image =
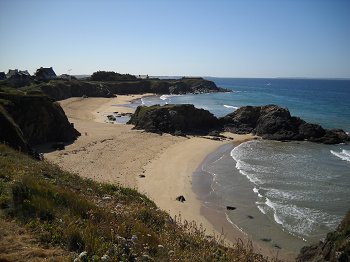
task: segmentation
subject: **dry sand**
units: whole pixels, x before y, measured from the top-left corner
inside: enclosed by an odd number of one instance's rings
[[[161,135],[133,130],[131,125],[106,123],[108,118],[104,115],[111,114],[115,111],[122,112],[134,112],[130,108],[110,105],[123,105],[134,99],[140,98],[142,95],[128,96],[124,95],[113,98],[70,98],[60,102],[69,120],[82,135],[73,143],[67,145],[64,151],[52,151],[50,147],[52,143],[48,143],[35,147],[39,152],[43,152],[47,160],[59,165],[65,170],[78,174],[83,177],[90,177],[98,181],[114,183],[133,188],[137,188],[140,192],[145,194],[156,203],[158,207],[168,212],[172,217],[181,215],[182,220],[195,221],[198,225],[202,224],[206,231],[206,235],[220,235],[222,228],[227,235],[229,240],[233,241],[239,238],[247,240],[245,235],[217,214],[207,214],[215,223],[211,224],[201,213],[201,203],[191,189],[192,174],[208,155],[226,143],[232,143],[233,140],[217,141],[196,137],[187,138],[181,137],[175,137],[168,134]],[[224,134],[234,138],[235,143],[254,138],[250,135],[242,135]],[[175,199],[182,194],[186,200],[183,204]],[[140,174],[146,176],[141,179]]]
[[[186,139],[165,134],[162,137],[156,134],[133,130],[131,125],[106,123],[107,117],[102,115],[112,114],[116,111],[125,113],[134,111],[126,107],[116,107],[111,105],[125,104],[129,101],[141,97],[141,95],[133,96],[119,96],[115,98],[70,98],[60,102],[69,120],[81,134],[76,141],[66,146],[65,150],[59,151],[52,151],[51,147],[52,143],[48,143],[39,145],[33,148],[43,153],[47,160],[59,165],[65,170],[78,174],[83,177],[89,177],[102,182],[117,183],[128,187],[137,188],[136,177],[143,173],[145,164],[151,160],[160,152],[175,143]]]

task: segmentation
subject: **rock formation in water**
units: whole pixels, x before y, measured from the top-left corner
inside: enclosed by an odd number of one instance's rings
[[[267,105],[265,106],[247,106],[239,108],[238,110],[223,117],[219,118],[219,123],[225,130],[233,133],[244,134],[251,133],[262,137],[262,139],[275,140],[305,140],[327,144],[335,144],[350,141],[350,137],[341,129],[335,129],[329,130],[323,129],[320,125],[308,123],[298,117],[292,117],[288,109],[286,108],[282,108],[276,105]]]
[[[162,133],[163,132],[175,135],[183,135],[186,133],[200,133],[207,132],[217,126],[217,118],[207,110],[195,108],[192,104],[183,104],[181,105],[169,105],[161,106],[157,105],[149,107],[143,106],[139,106],[128,122],[128,124],[133,124],[135,129],[143,129],[150,132]]]
[[[298,117],[292,117],[288,109],[274,105],[260,106],[248,106],[242,107],[232,113],[218,119],[207,110],[197,109],[192,105],[167,105],[162,107],[158,106],[147,107],[143,106],[138,107],[128,124],[134,124],[136,129],[143,129],[153,132],[164,132],[174,134],[182,134],[190,132],[195,133],[201,133],[215,130],[220,131],[225,131],[238,134],[247,134],[251,133],[262,137],[262,139],[275,140],[283,141],[284,140],[305,140],[328,144],[335,144],[350,141],[350,137],[343,130],[337,129],[329,130],[323,129],[320,125],[308,123]]]

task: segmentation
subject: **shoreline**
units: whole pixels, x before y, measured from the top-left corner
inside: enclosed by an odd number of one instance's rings
[[[211,168],[216,163],[228,158],[232,160],[230,154],[231,150],[243,143],[250,141],[251,139],[236,141],[232,143],[224,144],[217,150],[209,154],[193,174],[193,182],[192,189],[198,197],[201,202],[201,209],[200,214],[204,216],[214,227],[218,231],[223,230],[226,235],[226,239],[231,243],[237,243],[237,230],[241,232],[245,238],[241,238],[245,243],[249,240],[252,241],[255,252],[261,251],[259,252],[266,257],[276,257],[277,253],[279,258],[285,261],[294,261],[297,254],[290,250],[284,248],[280,250],[263,241],[242,228],[233,220],[229,217],[229,213],[233,212],[232,214],[236,212],[240,213],[246,207],[227,202],[216,193],[215,185],[216,177],[221,173],[216,174],[212,173]],[[235,211],[226,210],[227,206],[232,206],[238,209]],[[234,169],[229,171],[237,174],[235,175],[241,176],[238,169]],[[248,220],[253,218],[246,217]]]
[[[201,201],[192,189],[193,174],[208,156],[217,150],[221,145],[232,143],[232,140],[220,141],[211,140],[198,137],[175,137],[169,134],[160,135],[132,129],[132,125],[108,123],[106,115],[116,111],[126,113],[135,112],[131,108],[117,105],[124,105],[149,94],[129,96],[125,95],[112,98],[69,98],[60,102],[69,120],[82,135],[75,141],[71,143],[65,143],[65,150],[57,151],[50,150],[51,142],[35,146],[36,151],[44,153],[45,159],[58,165],[63,169],[84,177],[107,183],[119,184],[123,186],[137,189],[155,202],[158,207],[167,212],[173,217],[181,215],[181,220],[194,221],[206,229],[206,235],[220,236],[221,232],[220,225],[223,225],[224,234],[231,232],[226,241],[229,246],[236,242],[231,240],[241,238],[246,244],[248,236],[238,229],[233,227],[226,219],[203,208]],[[233,142],[237,143],[253,139],[253,135],[237,135],[225,132],[225,136],[234,138]],[[254,244],[254,250],[266,256],[271,256],[270,252]],[[175,199],[181,195],[187,200],[182,203]]]
[[[211,235],[220,236],[222,232],[226,235],[226,244],[231,246],[236,243],[235,239],[241,239],[244,243],[248,243],[248,236],[238,228],[228,222],[226,218],[222,217],[219,213],[213,213],[211,209],[205,208],[202,204],[202,199],[197,195],[193,189],[193,173],[202,166],[203,163],[210,154],[215,153],[221,146],[233,143],[228,141],[216,141],[194,137],[186,141],[175,144],[162,153],[145,167],[145,177],[137,179],[139,191],[145,194],[156,203],[158,207],[167,212],[173,217],[181,215],[182,220],[186,219],[188,222],[195,221],[197,226],[202,225],[206,230],[206,235]],[[225,135],[234,138],[235,144],[250,140],[255,138],[255,136],[249,135],[238,135],[225,133]],[[254,244],[254,250],[266,256],[271,256],[271,253]],[[184,203],[175,199],[182,195],[185,199]]]

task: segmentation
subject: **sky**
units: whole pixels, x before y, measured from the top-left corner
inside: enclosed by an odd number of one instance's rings
[[[58,0],[0,0],[0,72],[11,69],[28,70],[31,75],[40,67],[52,67],[57,75],[71,73],[72,75],[89,74],[100,70],[138,75],[165,76],[250,77],[254,78],[277,77],[344,78],[350,78],[350,0],[173,0]]]

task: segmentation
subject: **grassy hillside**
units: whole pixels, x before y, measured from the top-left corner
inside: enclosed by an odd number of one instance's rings
[[[83,179],[76,175],[62,171],[58,166],[51,164],[46,161],[37,161],[14,150],[4,145],[0,145],[0,234],[0,261],[20,261],[14,258],[20,253],[20,248],[9,248],[8,232],[19,235],[25,235],[28,243],[17,246],[26,246],[26,257],[22,260],[42,261],[46,258],[50,261],[73,261],[80,254],[84,255],[79,261],[108,261],[131,261],[267,261],[262,256],[254,253],[250,244],[245,245],[239,240],[233,249],[222,246],[224,236],[209,236],[202,227],[193,222],[183,221],[180,215],[173,219],[165,212],[158,209],[155,203],[133,189],[125,188],[115,185],[97,183],[90,179]],[[27,254],[29,249],[34,251]]]
[[[58,78],[47,81],[33,81],[30,85],[14,87],[10,87],[6,81],[0,81],[0,92],[32,95],[45,94],[56,100],[62,100],[71,97],[87,96],[92,97],[110,97],[116,94],[132,94],[147,93],[168,94],[172,93],[176,94],[197,93],[219,92],[230,91],[216,87],[214,82],[206,80],[202,78],[184,78],[178,79],[158,79],[154,78],[146,79],[124,79],[126,80],[121,79],[113,81],[92,81],[88,79],[80,80],[74,80],[70,81]]]

